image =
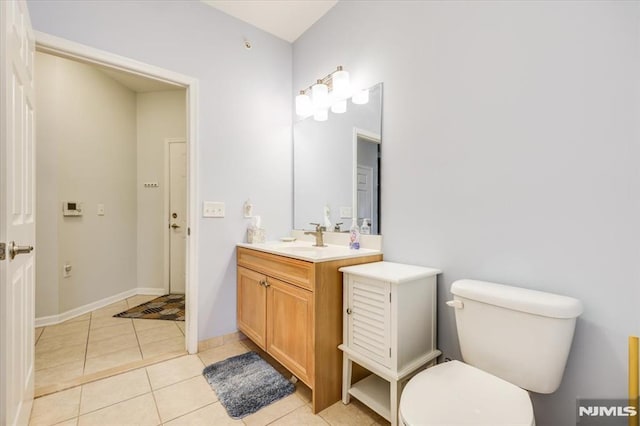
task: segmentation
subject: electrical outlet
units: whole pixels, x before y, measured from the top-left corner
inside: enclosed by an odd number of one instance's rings
[[[225,215],[225,202],[215,202],[205,201],[203,204],[203,217],[210,218],[223,218]]]
[[[104,204],[98,204],[97,207],[97,215],[100,216],[104,216],[105,214]]]

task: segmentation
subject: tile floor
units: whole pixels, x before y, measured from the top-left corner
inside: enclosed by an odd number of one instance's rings
[[[338,402],[316,415],[311,414],[310,390],[298,381],[295,393],[272,404],[241,420],[231,419],[202,375],[202,370],[206,365],[252,350],[259,352],[279,370],[284,370],[247,339],[230,343],[192,355],[187,355],[38,398],[34,402],[30,425],[48,426],[123,425],[160,425],[173,426],[224,425],[228,424],[247,425],[389,425],[386,421],[367,407],[354,400],[348,406]]]
[[[59,324],[36,329],[35,362],[35,381],[36,395],[40,389],[94,373],[160,355],[185,350],[184,322],[119,318],[114,318],[113,315],[150,300],[158,296],[137,295]]]

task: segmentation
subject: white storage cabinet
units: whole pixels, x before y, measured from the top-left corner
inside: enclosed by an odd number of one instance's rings
[[[387,262],[377,262],[339,268],[343,275],[343,301],[344,305],[343,342],[339,347],[343,352],[343,403],[348,404],[352,396],[364,403],[393,424],[398,425],[398,405],[403,384],[442,353],[436,349],[436,277],[441,271],[437,269]],[[352,365],[353,361],[375,373],[351,386]]]

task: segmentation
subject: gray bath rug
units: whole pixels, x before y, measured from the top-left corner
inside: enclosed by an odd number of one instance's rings
[[[255,352],[249,352],[244,354],[232,357],[208,366],[203,371],[203,375],[216,393],[220,401],[227,411],[231,418],[240,419],[259,410],[263,407],[291,394],[295,391],[295,386],[287,380]]]

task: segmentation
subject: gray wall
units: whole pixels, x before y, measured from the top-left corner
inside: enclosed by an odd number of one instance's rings
[[[341,2],[294,43],[292,98],[296,90],[340,64],[364,85],[384,82],[382,185],[382,227],[386,260],[438,267],[445,272],[439,277],[439,346],[448,357],[459,357],[453,312],[444,305],[452,281],[462,278],[483,279],[574,296],[584,301],[585,312],[578,321],[575,339],[562,386],[555,395],[532,395],[538,425],[574,425],[575,397],[626,397],[626,335],[639,333],[640,224],[639,109],[640,93],[640,2]]]
[[[200,197],[195,204],[201,210],[202,200],[226,201],[226,217],[222,219],[200,219],[198,252],[200,263],[197,279],[199,284],[199,328],[197,337],[201,340],[235,331],[236,282],[235,244],[245,239],[247,222],[242,216],[242,203],[250,197],[256,214],[261,214],[269,239],[288,234],[291,224],[291,45],[199,2],[160,2],[28,1],[33,26],[37,30],[197,78],[199,83],[198,151],[198,185]],[[253,47],[250,51],[244,48],[244,37],[252,41]]]

